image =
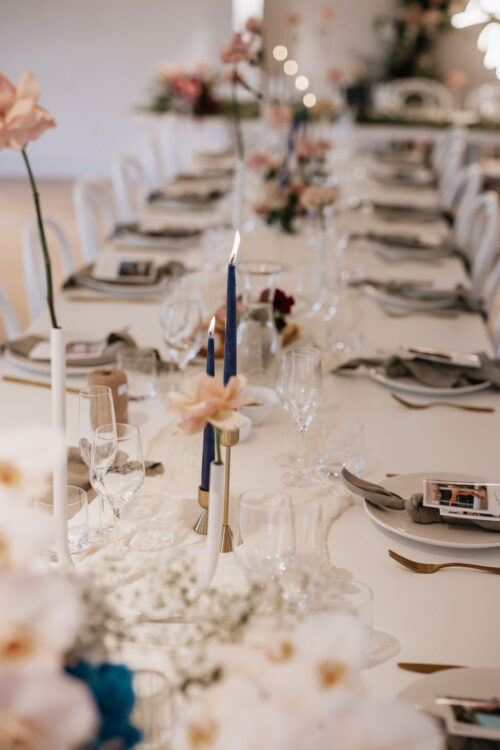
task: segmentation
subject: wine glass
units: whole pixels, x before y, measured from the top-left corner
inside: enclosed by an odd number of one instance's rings
[[[112,424],[116,430],[116,422],[111,387],[99,385],[93,385],[81,389],[79,393],[79,449],[81,457],[86,466],[90,467],[92,447],[95,429],[104,424]],[[98,503],[99,525],[97,529],[92,529],[93,533],[100,535],[106,533],[104,522],[104,504],[103,497],[98,493]]]
[[[244,492],[240,497],[240,509],[237,533],[237,545],[233,548],[236,558],[252,579],[264,586],[269,583],[273,584],[273,593],[279,593],[278,579],[293,563],[295,551],[295,535],[292,509],[290,499],[286,493],[280,492],[251,491]]]
[[[145,470],[140,432],[136,426],[119,423],[115,426],[111,424],[101,425],[95,431],[91,454],[90,477],[91,485],[110,505],[113,512],[114,526],[114,544],[116,556],[121,556],[123,551],[120,527],[120,522],[122,509],[136,494],[142,486],[145,478]]]
[[[311,347],[300,347],[286,351],[283,355],[278,380],[277,391],[283,406],[290,414],[298,429],[299,439],[298,471],[291,471],[284,475],[285,483],[294,484],[307,484],[314,480],[307,468],[306,453],[306,438],[308,429],[318,411],[321,401],[321,355],[318,349]]]
[[[167,298],[161,308],[160,313],[160,321],[165,342],[170,356],[177,365],[183,376],[189,362],[198,354],[203,342],[202,314],[199,301],[195,298]]]

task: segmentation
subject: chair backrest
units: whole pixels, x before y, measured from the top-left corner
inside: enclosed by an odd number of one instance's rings
[[[150,188],[148,181],[146,170],[141,162],[136,156],[126,153],[122,153],[117,156],[113,162],[112,167],[112,178],[119,209],[121,219],[126,222],[134,221],[142,206],[146,200],[148,192]]]
[[[164,185],[167,179],[167,173],[164,158],[160,141],[155,133],[148,131],[143,140],[143,150],[144,162],[149,178],[149,182],[153,189],[159,189]]]
[[[497,194],[493,192],[487,192],[479,195],[474,202],[469,233],[469,242],[472,249],[472,263],[471,268],[472,290],[477,294],[484,294],[487,284],[487,280],[492,268],[499,249],[499,228],[500,218],[499,199]]]
[[[101,248],[102,226],[107,236],[111,234],[117,222],[117,215],[107,183],[102,178],[88,175],[78,178],[73,185],[73,202],[83,256],[86,263],[93,262]]]
[[[500,83],[486,83],[470,90],[465,99],[465,108],[477,111],[480,115],[497,119],[500,117]]]
[[[379,87],[375,92],[375,102],[378,109],[389,110],[413,109],[417,107],[426,108],[453,109],[453,94],[443,84],[430,79],[415,77],[394,80]]]
[[[4,286],[0,284],[0,313],[8,339],[14,339],[20,336],[21,332],[21,328],[18,317],[8,294]]]
[[[26,223],[23,232],[23,258],[25,281],[28,294],[28,304],[32,320],[38,316],[45,305],[46,291],[46,280],[42,249],[38,227],[37,219],[34,217]],[[55,250],[60,259],[62,269],[65,276],[71,275],[76,269],[76,265],[66,234],[60,225],[54,218],[45,216],[43,221],[50,253],[53,258]]]
[[[454,228],[454,235],[457,246],[469,257],[469,247],[467,240],[474,203],[482,188],[484,176],[482,168],[477,162],[461,168],[443,191],[442,204],[448,210],[454,210],[455,217]]]
[[[450,198],[456,178],[460,170],[464,165],[466,157],[467,147],[467,141],[463,134],[457,134],[450,142],[445,151],[445,157],[439,173],[439,193],[442,204],[446,209],[450,209],[452,205]]]

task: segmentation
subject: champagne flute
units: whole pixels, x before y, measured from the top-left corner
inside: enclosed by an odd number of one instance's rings
[[[115,427],[111,424],[99,426],[95,431],[91,454],[90,479],[93,488],[107,500],[113,512],[114,526],[114,545],[116,557],[120,557],[123,553],[120,525],[122,509],[136,494],[142,486],[145,478],[145,469],[140,432],[136,426],[120,423]]]
[[[289,412],[297,427],[299,436],[299,446],[298,467],[297,471],[289,471],[284,477],[287,484],[307,484],[314,480],[312,474],[307,468],[306,453],[306,440],[308,428],[318,412],[321,401],[321,355],[318,349],[311,347],[299,347],[287,351],[283,354],[279,375],[277,391],[283,406]]]
[[[183,376],[189,362],[198,354],[203,342],[203,328],[201,308],[198,299],[192,298],[174,299],[167,298],[161,308],[160,319],[163,335],[170,357],[178,366]]]
[[[111,387],[99,385],[93,385],[81,389],[79,393],[79,449],[81,457],[86,466],[90,468],[92,445],[96,428],[104,424],[112,424],[116,431],[116,422]],[[98,528],[91,530],[98,536],[107,533],[104,524],[104,499],[98,492]]]

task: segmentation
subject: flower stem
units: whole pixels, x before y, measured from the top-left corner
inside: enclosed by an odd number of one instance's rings
[[[27,169],[34,200],[36,210],[38,227],[44,261],[47,295],[47,302],[51,320],[52,328],[59,328],[55,313],[53,295],[53,289],[51,261],[46,240],[40,205],[39,195],[26,151],[23,148],[21,152]]]
[[[259,91],[250,85],[237,73],[234,73],[235,83],[238,83],[245,89],[250,93],[257,99],[259,100],[263,98],[263,94]]]
[[[233,74],[231,78],[231,94],[233,114],[238,156],[241,161],[244,157],[244,147],[241,126],[241,113],[237,96],[237,82],[239,78],[236,64],[233,68]]]
[[[221,452],[221,432],[219,428],[214,428],[215,432],[216,459],[215,464],[218,465],[222,465]]]

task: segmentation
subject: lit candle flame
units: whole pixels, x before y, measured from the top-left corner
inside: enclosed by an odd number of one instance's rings
[[[234,264],[234,263],[236,259],[240,242],[240,234],[238,230],[237,230],[235,234],[235,235],[232,252],[231,251],[230,263]]]
[[[215,325],[215,316],[213,316],[210,323],[208,331],[209,335],[212,336],[214,335]]]

